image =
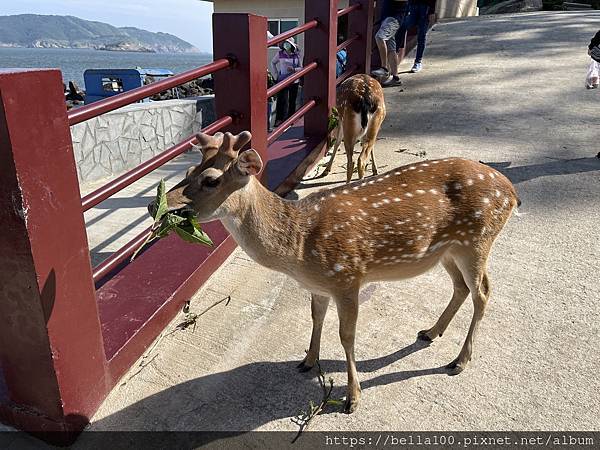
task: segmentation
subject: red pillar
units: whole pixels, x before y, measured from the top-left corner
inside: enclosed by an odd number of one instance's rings
[[[349,6],[357,4],[361,5],[360,9],[349,14],[348,33],[348,37],[352,37],[356,34],[360,34],[360,39],[354,42],[348,52],[348,67],[353,67],[358,66],[357,73],[370,73],[373,42],[373,22],[375,11],[374,0],[351,0]]]
[[[304,119],[305,135],[310,136],[316,136],[325,140],[328,129],[328,118],[331,108],[335,106],[336,96],[336,72],[337,24],[337,0],[305,0],[305,22],[315,19],[319,22],[318,26],[306,32],[304,42],[305,47],[304,56],[304,62],[309,63],[317,60],[319,67],[306,75],[304,86],[304,102],[316,98],[320,100],[317,105],[308,112]]]
[[[216,116],[230,115],[234,116],[234,122],[227,130],[236,133],[247,130],[252,134],[252,147],[260,154],[265,164],[268,160],[267,146],[267,18],[251,14],[234,14],[214,13],[213,24],[214,59],[225,58],[235,55],[235,64],[233,68],[217,72],[214,76]]]
[[[105,362],[79,189],[62,87],[62,78],[59,70],[30,70],[26,71],[0,71],[0,212],[0,348],[0,419],[19,428],[31,431],[69,431],[83,427],[106,393]]]

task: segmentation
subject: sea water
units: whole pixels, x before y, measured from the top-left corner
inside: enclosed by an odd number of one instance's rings
[[[87,69],[94,69],[117,68],[123,69],[140,67],[145,69],[152,68],[168,69],[176,73],[201,66],[213,60],[208,54],[188,53],[170,53],[172,54],[107,51],[103,51],[88,49],[49,49],[27,48],[0,48],[0,69],[11,68],[57,68],[62,71],[64,83],[74,80],[80,87],[84,89],[83,72]]]

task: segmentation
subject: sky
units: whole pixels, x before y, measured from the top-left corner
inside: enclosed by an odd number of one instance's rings
[[[212,53],[212,44],[211,17],[213,9],[212,3],[198,0],[20,0],[16,1],[2,0],[0,4],[0,15],[28,14],[39,14],[72,15],[83,19],[104,22],[118,27],[131,26],[155,32],[161,31],[172,34],[189,42],[202,51]]]

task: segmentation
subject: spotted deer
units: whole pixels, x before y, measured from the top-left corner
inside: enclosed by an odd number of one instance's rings
[[[487,260],[493,243],[519,202],[514,187],[505,176],[481,163],[457,158],[431,160],[400,167],[366,181],[360,181],[315,193],[296,201],[283,199],[266,189],[256,178],[264,164],[255,150],[239,151],[252,137],[245,132],[236,136],[219,134],[212,137],[200,133],[198,138],[203,156],[201,164],[190,168],[185,178],[167,194],[169,210],[192,210],[201,223],[219,219],[246,253],[262,266],[287,274],[312,293],[311,305],[313,326],[309,349],[299,368],[305,372],[314,366],[319,355],[322,326],[331,297],[335,301],[339,318],[339,335],[346,354],[348,381],[345,410],[352,413],[357,406],[361,392],[355,364],[354,344],[359,305],[358,298],[360,288],[370,282],[412,278],[441,263],[452,280],[454,291],[449,304],[432,327],[418,333],[419,338],[429,341],[441,336],[470,292],[474,307],[474,312],[465,342],[457,358],[447,366],[450,374],[460,374],[471,358],[474,338],[490,295],[490,283],[487,271]]]
[[[338,126],[330,131],[330,142],[334,140],[333,151],[325,170],[321,176],[326,176],[331,170],[335,156],[343,140],[347,159],[347,182],[351,181],[354,170],[353,155],[355,144],[361,139],[362,150],[359,156],[357,169],[359,180],[364,177],[366,165],[370,157],[372,164],[372,170],[374,175],[378,174],[374,156],[374,147],[379,130],[386,114],[383,90],[379,82],[371,76],[364,74],[358,74],[349,78],[342,83],[337,92]]]

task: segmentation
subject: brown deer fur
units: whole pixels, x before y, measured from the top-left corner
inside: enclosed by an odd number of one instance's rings
[[[321,176],[326,176],[331,170],[335,156],[342,141],[342,136],[347,158],[347,183],[351,180],[354,169],[353,154],[355,144],[361,139],[362,149],[358,159],[358,178],[363,179],[367,161],[371,158],[373,175],[378,174],[373,151],[378,133],[386,114],[383,90],[379,82],[375,79],[365,74],[359,74],[349,78],[342,83],[337,92],[338,126],[330,132],[330,141],[335,140],[333,152],[324,172]]]
[[[196,212],[201,223],[219,218],[241,247],[258,263],[289,275],[312,293],[313,330],[308,353],[300,368],[306,370],[314,366],[319,354],[321,329],[330,298],[334,299],[339,317],[341,341],[347,356],[348,384],[346,410],[351,413],[359,402],[360,388],[355,365],[354,348],[359,290],[365,283],[414,277],[441,263],[452,279],[454,292],[449,304],[435,324],[418,334],[422,339],[431,340],[442,334],[470,292],[474,305],[474,314],[465,342],[457,358],[448,366],[451,373],[460,373],[471,358],[474,337],[490,295],[487,261],[491,246],[519,202],[514,187],[508,179],[490,167],[470,160],[451,158],[422,162],[400,167],[370,179],[315,193],[296,201],[285,200],[268,191],[255,177],[262,168],[262,162],[255,150],[237,151],[251,139],[248,133],[238,135],[198,136],[205,159],[198,167],[191,168],[185,179],[168,193],[168,204],[171,210],[190,208]]]

